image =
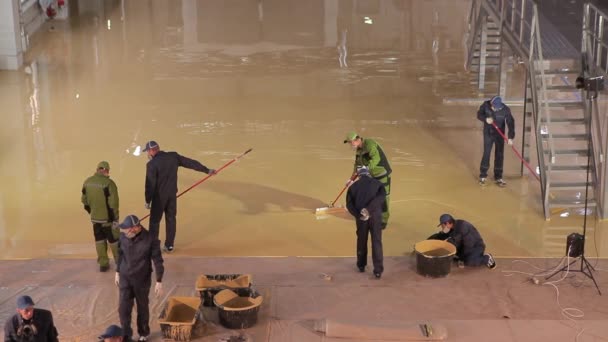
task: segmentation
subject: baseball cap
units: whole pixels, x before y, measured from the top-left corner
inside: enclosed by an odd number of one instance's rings
[[[357,167],[357,175],[359,176],[366,175],[370,175],[369,168],[366,166],[361,166]]]
[[[20,296],[17,300],[17,308],[20,309],[25,309],[27,308],[35,305],[31,297],[26,295],[24,296]]]
[[[454,218],[449,214],[442,214],[439,219],[440,222],[438,226],[440,226],[442,224],[446,223],[450,221],[454,221]]]
[[[128,229],[132,227],[136,226],[140,224],[140,221],[138,217],[134,215],[128,215],[120,225],[119,224],[120,229]]]
[[[105,332],[97,338],[102,339],[114,337],[120,337],[124,335],[123,331],[119,326],[115,325],[110,325],[105,331]]]
[[[151,140],[146,143],[144,148],[143,151],[144,152],[145,152],[151,149],[158,148],[159,148],[159,144],[155,141]]]
[[[346,137],[344,141],[344,143],[347,143],[354,140],[358,137],[358,134],[354,131],[350,131],[352,132],[347,133]]]
[[[498,109],[501,109],[504,105],[500,96],[495,96],[491,99],[490,103],[491,101],[492,106]]]
[[[102,161],[98,163],[97,168],[97,169],[101,169],[110,170],[110,166],[108,162],[106,161]]]

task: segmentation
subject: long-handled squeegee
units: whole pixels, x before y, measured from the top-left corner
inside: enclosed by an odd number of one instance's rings
[[[335,203],[337,202],[344,192],[355,179],[358,175],[354,174],[341,190],[335,199],[329,206],[318,208],[315,210],[315,214],[318,215],[325,215],[330,214],[336,212],[341,212],[345,211],[345,208],[341,206],[335,207]]]
[[[510,145],[513,151],[520,160],[537,180],[540,182],[541,180],[539,176],[537,174],[532,168],[529,164],[522,156],[518,151],[513,145]],[[505,141],[507,143],[508,139],[498,126],[497,126],[495,122],[492,122],[492,125]]]
[[[253,150],[250,148],[244,152],[230,161],[228,162],[218,169],[217,169],[215,174],[218,174],[224,169],[240,159]],[[181,196],[194,188],[204,182],[211,177],[215,175],[214,174],[210,174],[198,181],[191,186],[180,193],[175,197],[178,198]],[[149,214],[140,219],[140,221],[142,221],[146,219],[151,215]]]

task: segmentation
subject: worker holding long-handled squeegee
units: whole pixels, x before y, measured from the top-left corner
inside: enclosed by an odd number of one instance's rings
[[[484,151],[480,166],[479,184],[485,187],[488,172],[492,147],[495,146],[494,170],[494,178],[497,185],[501,187],[507,186],[503,178],[504,144],[506,139],[508,145],[512,146],[515,135],[515,121],[508,106],[503,103],[500,96],[495,96],[491,99],[483,102],[477,113],[477,118],[484,123],[483,128]],[[505,127],[508,127],[507,140],[501,132],[505,132]]]
[[[364,166],[368,168],[371,176],[382,183],[385,189],[386,195],[386,199],[382,207],[382,229],[386,229],[390,215],[389,208],[389,204],[391,181],[391,176],[392,170],[385,154],[380,145],[373,139],[360,137],[356,132],[349,132],[346,137],[343,143],[349,143],[351,147],[356,152],[352,175],[336,198],[328,207],[316,208],[316,215],[321,215],[344,210],[345,208],[335,207],[335,204],[345,191],[354,181],[358,177],[356,172],[359,167]]]

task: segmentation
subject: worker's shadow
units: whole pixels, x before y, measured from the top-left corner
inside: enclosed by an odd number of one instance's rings
[[[264,185],[234,181],[226,181],[214,180],[206,184],[205,189],[233,198],[243,203],[245,214],[253,215],[273,211],[272,206],[279,208],[281,212],[304,212],[309,211],[312,213],[316,208],[326,206],[321,200],[302,195],[281,190]]]

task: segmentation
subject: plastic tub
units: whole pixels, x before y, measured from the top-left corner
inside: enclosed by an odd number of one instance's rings
[[[217,275],[202,275],[197,278],[195,285],[196,290],[199,291],[204,306],[208,307],[213,306],[213,297],[219,292],[225,289],[231,289],[235,290],[242,289],[248,289],[251,285],[251,275],[247,274],[219,274]]]
[[[446,276],[450,273],[453,257],[456,253],[456,247],[448,242],[440,240],[425,240],[415,244],[416,260],[416,269],[418,274],[428,277],[437,278]]]
[[[221,291],[214,296],[214,303],[218,308],[219,319],[221,324],[225,327],[231,329],[244,329],[254,326],[257,322],[257,318],[260,307],[264,298],[251,288],[246,291],[241,290],[240,293],[227,289]]]
[[[190,341],[192,337],[192,332],[193,328],[200,316],[199,308],[201,303],[201,299],[197,297],[170,297],[159,318],[159,322],[164,338],[171,339],[177,341]]]

